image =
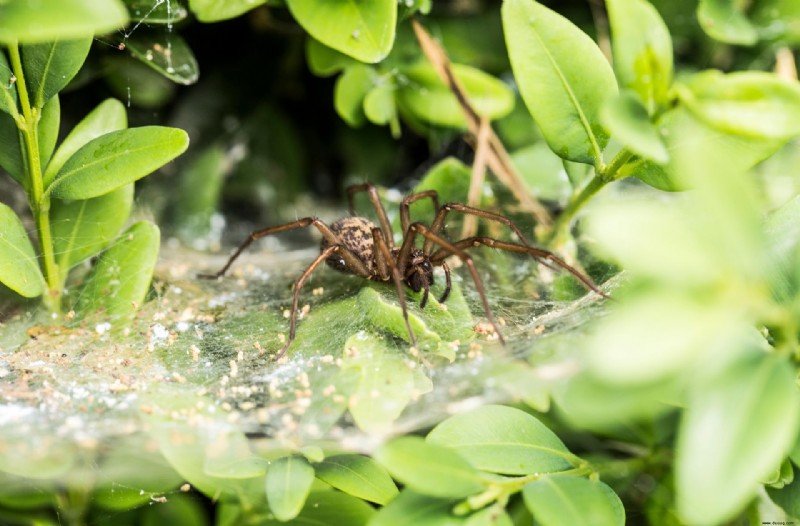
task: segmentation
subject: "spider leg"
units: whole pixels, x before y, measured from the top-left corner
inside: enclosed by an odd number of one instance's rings
[[[299,300],[299,294],[300,290],[310,276],[323,261],[341,248],[339,245],[330,245],[324,249],[304,271],[296,281],[293,286],[293,300],[290,318],[290,323],[289,336],[283,347],[274,358],[276,360],[280,359],[286,352],[288,348],[294,340],[296,332],[296,322]]]
[[[416,339],[409,321],[403,286],[402,278],[380,229],[375,228],[372,230],[374,245],[377,249],[375,252],[375,261],[379,277],[383,281],[388,281],[390,278],[390,273],[396,288],[403,316],[412,345],[416,347]]]
[[[454,211],[462,214],[474,216],[496,222],[505,225],[513,231],[524,246],[531,246],[525,236],[512,220],[500,214],[469,206],[462,203],[452,202],[444,205],[439,209],[430,229],[434,234],[439,234],[444,226],[445,219],[449,213]],[[429,255],[434,243],[431,239],[426,239],[422,251]]]
[[[390,248],[394,246],[393,235],[393,231],[385,209],[380,199],[377,188],[373,185],[368,183],[348,186],[346,190],[348,199],[348,203],[350,214],[355,216],[354,197],[356,193],[362,192],[366,192],[380,223],[385,240]]]
[[[488,300],[477,270],[471,257],[464,249],[444,239],[423,224],[419,223],[414,223],[409,226],[408,234],[405,239],[400,254],[406,249],[406,245],[413,245],[414,238],[417,233],[423,236],[426,240],[439,245],[441,249],[459,257],[468,269],[475,284],[476,289],[480,297],[485,314],[497,335],[501,343],[505,343],[501,333],[496,323],[488,303]],[[439,262],[443,261],[445,257],[442,257]],[[406,250],[410,252],[410,247]]]
[[[440,264],[444,271],[446,284],[445,289],[442,295],[438,301],[440,304],[445,302],[449,296],[452,286],[450,269],[443,259]]]
[[[530,255],[538,262],[553,270],[563,269],[571,274],[586,288],[605,298],[611,298],[598,288],[596,284],[588,277],[549,251],[533,247],[498,240],[486,237],[471,237],[452,243],[453,247],[462,250],[482,245],[511,252],[524,253]],[[431,264],[437,264],[443,261],[453,253],[448,247],[443,246],[430,256]]]
[[[436,215],[439,211],[439,206],[438,193],[434,190],[427,190],[416,193],[410,194],[404,197],[399,206],[401,223],[402,233],[405,234],[410,224],[410,205],[415,202],[422,199],[427,198],[431,198],[434,208],[434,212]]]

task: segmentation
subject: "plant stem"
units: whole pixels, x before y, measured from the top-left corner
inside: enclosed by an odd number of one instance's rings
[[[594,175],[572,198],[562,213],[555,222],[549,236],[546,241],[549,246],[558,245],[569,230],[576,215],[589,200],[607,184],[620,178],[617,174],[622,166],[628,162],[634,155],[631,151],[623,148],[612,160],[609,164],[596,166]]]
[[[49,215],[50,209],[50,196],[45,193],[38,140],[38,125],[41,114],[41,108],[31,107],[20,56],[18,44],[14,43],[8,46],[9,55],[16,80],[17,91],[22,112],[21,119],[16,121],[22,136],[25,148],[27,174],[30,182],[29,204],[36,222],[41,252],[43,259],[43,273],[49,289],[43,297],[44,305],[53,313],[60,313],[62,284],[54,254],[52,233]]]

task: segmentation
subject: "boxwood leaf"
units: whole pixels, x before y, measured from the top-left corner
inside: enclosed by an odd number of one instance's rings
[[[189,12],[181,3],[168,1],[154,2],[151,0],[124,0],[127,8],[133,19],[144,22],[147,24],[174,24],[187,18]],[[256,0],[251,0],[246,3],[253,5]],[[228,1],[223,4],[233,4],[234,2]]]
[[[289,456],[280,458],[270,462],[265,479],[266,493],[270,509],[278,520],[287,521],[296,517],[301,511],[310,491],[311,485],[314,480],[314,469],[304,457]]]
[[[267,2],[265,0],[228,0],[221,2],[218,0],[189,0],[189,8],[201,22],[214,22],[234,18]]]
[[[393,476],[413,491],[434,497],[463,498],[481,491],[486,487],[480,474],[468,461],[452,449],[436,444],[430,443],[419,437],[405,436],[386,443],[375,452],[375,458],[388,469]]]
[[[609,526],[625,524],[625,511],[621,501],[614,491],[602,482],[569,475],[550,475],[527,484],[522,490],[524,502],[539,524],[546,526]]]
[[[173,31],[165,29],[154,31],[145,31],[140,29],[132,34],[127,41],[127,49],[143,63],[157,71],[162,75],[176,83],[184,85],[190,85],[195,83],[199,76],[199,67],[196,59],[191,49],[185,40],[178,34]]]
[[[365,122],[364,101],[365,97],[373,88],[375,84],[376,74],[373,68],[360,64],[347,68],[344,72],[336,81],[334,92],[334,107],[341,118],[351,126],[356,127],[361,125]]]
[[[17,92],[15,84],[12,80],[14,76],[6,54],[4,50],[0,49],[0,111],[10,114],[17,109]]]
[[[375,124],[382,125],[386,124],[396,117],[397,110],[395,104],[395,87],[388,83],[381,83],[369,91],[364,98],[364,112],[368,120]]]
[[[711,37],[722,42],[733,44],[748,45],[755,44],[758,40],[758,34],[756,29],[741,10],[740,4],[734,0],[700,0],[697,9],[697,17],[701,27]]]
[[[310,35],[324,44],[334,49],[365,63],[376,63],[386,57],[391,49],[394,41],[398,7],[396,0],[353,0],[342,2],[319,2],[315,0],[287,0],[288,7],[295,19]]]
[[[398,104],[422,121],[439,126],[466,128],[466,122],[460,105],[452,91],[445,85],[429,62],[418,62],[411,66],[402,68],[401,73],[406,82],[399,85],[397,91]],[[514,105],[514,96],[508,86],[498,79],[476,68],[459,64],[452,64],[452,72],[462,86],[469,101],[477,113],[492,120],[501,118],[510,113]]]
[[[305,505],[299,514],[290,524],[295,525],[318,526],[365,526],[368,522],[371,526],[370,518],[374,515],[375,511],[369,504],[364,501],[337,491],[323,490],[321,491],[312,491],[306,500]],[[287,523],[277,520],[265,520],[257,523],[266,526],[280,526]]]
[[[0,5],[0,41],[25,43],[50,42],[62,39],[76,39],[117,30],[128,22],[128,13],[123,3],[118,0],[40,0],[35,2],[20,1],[4,2]]]
[[[79,71],[87,56],[93,40],[90,35],[89,37],[73,40],[58,40],[37,44],[33,44],[22,46],[21,53],[23,70],[32,105],[38,108],[42,108],[46,102],[64,88]]]
[[[43,170],[47,166],[55,148],[59,133],[61,112],[59,96],[55,95],[47,102],[42,110],[38,126],[38,138],[41,166]]]
[[[16,125],[15,121],[8,114],[0,114],[0,166],[18,182],[27,188],[29,180],[26,171],[26,162],[22,159],[26,156],[21,134]],[[46,164],[57,139],[60,123],[60,104],[58,96],[52,98],[42,109],[37,129],[42,167]]]
[[[358,427],[369,432],[380,432],[388,430],[392,423],[402,412],[415,395],[414,375],[405,357],[397,350],[389,347],[384,340],[370,333],[361,331],[348,339],[344,346],[347,351],[341,370],[355,368],[358,372],[357,389],[349,400],[349,410]]]
[[[101,254],[80,292],[76,309],[85,316],[100,310],[111,319],[123,321],[132,316],[143,302],[149,287],[159,248],[160,235],[158,227],[143,220],[133,225],[123,233],[111,247]]]
[[[55,197],[65,199],[86,199],[102,195],[143,177],[180,155],[188,146],[188,135],[182,130],[174,128],[155,126],[148,126],[110,132],[90,141],[73,154],[62,166],[48,190]]]
[[[465,522],[464,517],[457,517],[451,514],[453,506],[452,500],[431,497],[417,493],[405,488],[400,494],[375,514],[369,526],[406,526],[410,525],[419,526],[463,526]]]
[[[644,103],[647,112],[652,114],[658,106],[666,103],[673,73],[673,47],[669,31],[655,7],[645,0],[607,0],[607,6],[613,41],[614,67],[620,86],[636,92]]]
[[[505,0],[502,9],[503,26],[512,67],[522,97],[551,149],[564,159],[591,164],[599,163],[608,138],[599,121],[599,111],[606,99],[617,93],[617,83],[610,65],[596,44],[585,33],[564,17],[533,0]]]
[[[440,445],[454,450],[476,468],[490,472],[513,475],[524,475],[536,472],[545,473],[571,468],[570,459],[574,458],[558,437],[535,417],[519,409],[496,405],[488,405],[468,412],[450,417],[439,424],[429,433],[426,439],[429,443]]]
[[[306,42],[306,61],[311,72],[318,76],[325,77],[330,76],[346,68],[357,64],[356,60],[325,45],[313,38],[309,37]]]
[[[800,407],[794,370],[783,357],[753,352],[729,365],[719,373],[704,381],[691,396],[680,424],[676,448],[675,473],[677,509],[683,520],[692,523],[723,523],[746,506],[755,495],[760,484],[788,453],[797,435]]]
[[[45,283],[35,255],[33,247],[23,225],[12,209],[4,204],[0,203],[0,281],[12,290],[25,297],[35,297],[44,293]]]
[[[656,128],[650,120],[647,110],[642,104],[637,96],[630,92],[623,92],[617,97],[608,100],[601,110],[601,119],[604,125],[614,138],[618,140],[632,151],[643,157],[663,164],[669,161],[669,154]]]
[[[71,267],[102,250],[117,235],[128,219],[133,204],[134,190],[133,184],[129,184],[107,194],[86,200],[67,201],[52,199],[50,214],[54,246],[54,250],[57,255],[59,267],[64,276]]]
[[[110,98],[102,102],[96,107],[74,127],[60,145],[48,163],[44,176],[44,185],[48,186],[66,161],[79,149],[90,141],[107,133],[127,128],[127,115],[124,105],[118,100]]]
[[[796,82],[788,82],[770,73],[757,71],[746,71],[723,74],[718,71],[711,70],[696,75],[687,83],[679,86],[677,92],[680,99],[693,114],[708,124],[731,134],[764,139],[788,139],[800,134],[800,85]]]
[[[398,492],[396,485],[384,468],[370,457],[354,454],[343,454],[329,457],[318,463],[314,464],[317,478],[344,492],[364,500],[384,505],[390,501]]]
[[[767,495],[788,514],[792,517],[800,517],[800,469],[796,466],[790,463],[790,466],[793,471],[793,476],[792,481],[781,488],[766,487]]]

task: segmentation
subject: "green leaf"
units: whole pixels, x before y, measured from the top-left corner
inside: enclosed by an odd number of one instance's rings
[[[309,69],[317,76],[326,77],[333,75],[346,68],[356,65],[357,61],[352,58],[333,49],[321,43],[313,38],[309,37],[306,41],[306,58]]]
[[[748,6],[748,17],[758,28],[759,36],[763,39],[777,40],[796,45],[800,40],[800,5],[794,0],[761,0]]]
[[[325,45],[365,63],[376,63],[386,57],[391,49],[394,41],[397,18],[397,2],[393,0],[348,0],[340,2],[319,2],[315,0],[287,0],[288,7],[297,22],[313,37]]]
[[[473,466],[484,471],[512,475],[525,475],[537,472],[545,473],[563,470],[571,467],[570,459],[574,457],[555,434],[532,415],[518,409],[496,405],[487,405],[472,411],[450,417],[439,424],[429,433],[426,440],[430,443],[453,449]]]
[[[27,43],[46,42],[87,37],[120,29],[128,22],[128,12],[120,0],[40,0],[35,2],[23,1],[11,1],[0,3],[0,42],[16,42]]]
[[[565,159],[595,165],[602,161],[602,151],[609,140],[599,121],[599,112],[605,100],[617,93],[617,85],[611,66],[595,43],[581,30],[561,15],[532,0],[505,0],[502,9],[503,24],[512,67],[522,97],[552,150]]]
[[[784,357],[752,352],[746,358],[737,360],[700,384],[691,396],[680,424],[676,447],[675,474],[677,509],[683,520],[692,523],[721,523],[730,519],[745,507],[755,495],[760,484],[788,453],[797,435],[800,409],[794,370]]]
[[[602,482],[569,475],[551,475],[527,484],[522,491],[525,504],[540,525],[547,526],[609,526],[625,524],[625,511],[621,501],[614,491]]]
[[[159,109],[173,99],[177,89],[176,84],[136,58],[128,54],[122,55],[115,54],[102,57],[106,83],[110,86],[118,98],[125,100],[129,106],[135,106],[147,109]]]
[[[267,2],[264,0],[227,0],[223,1],[215,0],[189,0],[189,7],[200,22],[215,22],[229,19],[237,17]]]
[[[496,506],[489,506],[470,515],[464,526],[514,526],[514,522],[506,511]]]
[[[301,526],[363,526],[368,523],[372,525],[370,519],[375,513],[374,509],[364,501],[336,491],[312,491],[306,500],[306,504],[300,513],[290,524]],[[264,526],[280,526],[285,523],[276,520],[258,521]]]
[[[334,92],[334,107],[341,118],[351,126],[357,127],[363,124],[366,117],[363,106],[365,97],[374,87],[376,79],[376,71],[371,67],[359,64],[348,68],[336,81]]]
[[[800,196],[796,196],[771,213],[766,218],[764,224],[764,233],[772,264],[772,273],[771,280],[773,284],[772,289],[774,293],[780,300],[787,301],[795,297],[799,288],[797,269],[798,258],[800,254]]]
[[[570,194],[572,187],[564,169],[564,162],[547,145],[544,141],[539,141],[530,145],[517,150],[511,153],[511,159],[521,177],[532,194],[543,200],[550,200],[564,203]]]
[[[92,43],[93,39],[89,37],[76,40],[62,40],[22,46],[21,50],[23,71],[32,106],[42,108],[47,101],[63,89],[78,72],[85,61]]]
[[[144,177],[181,154],[188,146],[188,135],[181,129],[156,126],[148,126],[138,128],[119,130],[105,134],[87,143],[66,161],[47,191],[54,197],[65,199],[86,199],[102,195]]]
[[[664,106],[668,100],[668,91],[672,81],[673,69],[673,49],[671,37],[668,29],[655,7],[645,0],[610,0],[606,2],[613,39],[614,68],[620,87],[632,90],[639,95],[648,113],[652,115],[659,106]]]
[[[451,514],[453,504],[451,500],[436,498],[425,495],[421,495],[410,490],[406,489],[385,506],[381,508],[370,522],[370,526],[462,526],[466,523],[464,517],[457,517]]]
[[[344,347],[347,352],[342,365],[342,370],[353,368],[358,371],[357,389],[348,402],[350,412],[358,427],[369,432],[383,432],[389,429],[415,395],[422,393],[415,393],[415,379],[406,357],[397,350],[388,346],[385,340],[367,332],[361,331],[348,339]]]
[[[450,89],[445,85],[429,62],[418,62],[411,66],[405,67],[400,71],[404,82],[398,85],[397,94],[398,104],[422,121],[439,126],[466,128],[466,121],[460,105]],[[510,113],[514,104],[514,96],[508,86],[498,79],[476,68],[458,64],[452,64],[452,71],[464,90],[467,99],[478,114],[492,120],[501,118]]]
[[[4,49],[0,48],[0,111],[10,114],[17,111],[17,90],[15,84],[14,75]]]
[[[130,35],[126,42],[127,49],[140,61],[174,82],[184,85],[194,84],[199,79],[199,67],[196,59],[191,49],[185,40],[178,34],[167,28],[157,31],[151,31],[139,30]]]
[[[767,487],[766,490],[769,497],[785,511],[789,515],[793,517],[800,517],[800,469],[796,466],[790,463],[790,466],[793,471],[793,475],[792,482],[780,488]]]
[[[384,125],[396,118],[397,112],[395,104],[395,88],[392,84],[383,83],[376,86],[365,95],[364,102],[364,112],[368,120],[375,124]]]
[[[485,484],[479,472],[464,458],[450,448],[427,442],[421,438],[412,436],[405,436],[384,444],[375,453],[375,458],[388,469],[394,477],[413,491],[434,497],[455,498],[463,498],[485,489]]]
[[[620,96],[607,101],[601,112],[601,119],[604,125],[614,138],[640,156],[653,161],[664,164],[669,161],[669,154],[656,128],[651,122],[646,109],[635,95],[629,92],[622,92]]]
[[[132,316],[143,302],[149,287],[158,254],[160,238],[158,227],[148,222],[142,221],[131,226],[101,255],[86,280],[80,292],[76,310],[86,316],[99,311],[114,321],[124,321]]]
[[[200,153],[195,155],[182,170],[177,190],[178,194],[173,206],[172,217],[178,232],[179,237],[189,245],[194,245],[198,248],[202,248],[202,243],[197,243],[198,239],[207,239],[212,226],[212,217],[217,213],[225,177],[230,167],[230,160],[221,144],[213,144]]]
[[[55,176],[69,158],[82,147],[92,140],[110,132],[127,128],[127,114],[124,106],[119,100],[108,98],[96,107],[74,127],[60,145],[48,163],[44,176],[44,183],[45,187],[49,186]]]
[[[693,114],[710,125],[728,133],[754,138],[773,139],[787,139],[800,135],[800,84],[778,78],[774,74],[757,71],[746,71],[723,74],[718,71],[711,70],[697,74],[685,84],[680,85],[677,91],[679,98]]]
[[[311,485],[314,480],[314,470],[306,459],[302,457],[288,456],[270,462],[266,476],[266,495],[272,513],[281,521],[287,521],[296,517],[301,511],[310,491]]]
[[[12,290],[25,297],[35,297],[40,295],[44,292],[45,284],[32,244],[21,222],[12,209],[4,204],[0,203],[0,281]]]
[[[329,457],[314,465],[316,477],[336,488],[355,497],[382,505],[387,504],[398,492],[396,485],[384,468],[372,458],[354,454],[344,454]]]
[[[57,199],[52,200],[50,216],[55,254],[57,255],[59,267],[65,277],[68,270],[78,263],[97,253],[108,245],[126,223],[133,205],[134,189],[133,184],[128,184],[116,190],[98,197],[86,200],[64,201]]]
[[[742,4],[735,0],[700,0],[697,10],[697,18],[704,31],[713,38],[725,43],[745,45],[754,45],[758,40],[758,32],[742,11]]]

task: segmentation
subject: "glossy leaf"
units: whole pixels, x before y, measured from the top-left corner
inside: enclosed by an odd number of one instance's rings
[[[762,39],[778,40],[792,44],[800,43],[800,5],[794,0],[761,0],[749,6],[747,16],[758,29],[759,35]]]
[[[4,49],[0,49],[0,111],[9,114],[17,110],[17,92],[15,84],[15,80],[11,81],[14,76],[9,62]]]
[[[755,44],[758,40],[758,34],[756,29],[744,14],[740,4],[734,0],[700,0],[697,10],[697,17],[703,30],[711,37],[722,42],[733,44],[748,45]]]
[[[266,494],[270,509],[278,520],[287,521],[296,517],[300,512],[310,491],[311,485],[314,479],[314,470],[306,459],[302,457],[288,456],[270,462],[266,476]]]
[[[199,74],[199,66],[191,49],[183,38],[173,31],[165,29],[160,31],[136,31],[127,39],[126,44],[128,50],[143,63],[152,68],[167,78],[179,84],[186,85],[194,84],[198,80]]]
[[[793,517],[800,517],[800,469],[796,466],[790,463],[790,467],[793,471],[793,477],[790,483],[780,488],[767,487],[766,490],[769,497],[785,511],[789,515]]]
[[[386,57],[391,49],[394,41],[397,18],[397,2],[393,0],[350,0],[330,3],[313,0],[287,0],[288,7],[297,22],[313,37],[327,46],[365,63],[376,63]]]
[[[484,471],[512,475],[524,475],[534,473],[546,473],[568,469],[572,466],[568,459],[574,458],[557,436],[532,415],[515,408],[495,405],[487,405],[466,413],[450,417],[439,424],[429,433],[426,440],[430,443],[446,447],[454,450],[476,468]]]
[[[116,190],[98,197],[85,200],[64,201],[57,199],[52,200],[50,217],[52,229],[54,250],[62,273],[66,273],[70,268],[105,248],[116,236],[127,221],[133,205],[134,189],[131,183]]]
[[[368,120],[375,124],[384,125],[396,118],[397,112],[395,104],[395,86],[384,83],[375,87],[367,93],[364,99],[364,112]]]
[[[765,218],[764,225],[764,232],[770,255],[770,260],[773,264],[771,279],[775,296],[784,301],[788,301],[796,295],[798,288],[797,262],[800,255],[800,196],[796,196],[774,211]]]
[[[352,454],[344,454],[329,457],[314,465],[317,478],[346,493],[358,498],[383,505],[389,502],[398,492],[396,485],[384,468],[370,457]]]
[[[521,177],[532,194],[541,199],[563,202],[568,198],[572,190],[572,186],[565,170],[563,160],[550,150],[546,143],[542,141],[538,142],[517,150],[511,153],[511,159]]]
[[[406,526],[410,525],[419,526],[463,526],[465,522],[465,517],[457,517],[452,514],[453,501],[420,494],[405,488],[401,493],[385,506],[380,509],[370,523],[370,526]]]
[[[526,485],[522,491],[525,504],[541,526],[609,526],[625,524],[625,511],[621,501],[611,488],[602,482],[568,475],[554,475],[543,477]]]
[[[773,139],[787,139],[800,134],[800,84],[783,80],[770,73],[755,71],[745,71],[726,74],[716,71],[707,71],[696,75],[686,84],[681,86],[678,91],[679,98],[693,114],[710,125],[728,133],[754,138]]]
[[[101,254],[80,291],[76,310],[86,316],[100,311],[110,319],[116,321],[124,321],[131,317],[143,303],[149,287],[158,254],[160,239],[159,228],[150,223],[142,221],[133,225],[120,236],[111,247]]]
[[[451,91],[441,80],[429,62],[420,62],[402,69],[403,83],[398,86],[397,93],[398,103],[417,118],[427,123],[442,126],[466,128],[466,121],[458,101]],[[508,86],[498,79],[478,69],[454,63],[451,70],[463,88],[470,103],[477,113],[492,120],[501,118],[511,112],[514,104],[514,97]]]
[[[412,436],[405,436],[384,444],[375,453],[376,460],[383,464],[396,479],[414,491],[434,497],[463,498],[485,489],[485,485],[480,474],[467,460],[451,449],[443,446],[427,442],[421,438]]]
[[[38,140],[41,166],[43,170],[47,166],[55,148],[59,135],[61,113],[60,98],[56,95],[47,102],[42,110],[38,128]]]
[[[48,191],[55,197],[65,199],[86,199],[102,195],[144,177],[181,154],[188,146],[188,135],[181,129],[154,126],[147,126],[110,132],[92,140],[76,151],[65,163],[56,176]]]
[[[464,525],[465,526],[514,526],[514,522],[505,510],[496,506],[489,506],[470,515]]]
[[[647,159],[664,164],[669,160],[669,154],[655,126],[651,123],[646,109],[635,95],[623,92],[620,96],[607,101],[601,112],[601,118],[604,125],[614,138],[634,152]]]
[[[621,88],[629,89],[638,94],[646,109],[646,113],[652,114],[658,106],[666,104],[673,73],[673,51],[672,40],[668,29],[655,7],[646,0],[608,0],[606,4],[613,38],[614,69]]]
[[[221,145],[213,144],[192,158],[182,171],[178,187],[178,198],[173,205],[172,218],[177,228],[179,237],[188,244],[202,249],[212,227],[212,217],[217,213],[225,176],[229,171],[231,161]]]
[[[343,370],[353,368],[358,371],[357,387],[355,393],[350,397],[348,405],[351,415],[360,429],[370,432],[383,432],[388,430],[415,395],[414,390],[414,375],[405,357],[396,350],[389,347],[383,339],[366,332],[360,332],[349,338],[345,344],[348,353],[342,365]]]
[[[124,105],[118,100],[109,98],[102,102],[76,125],[62,142],[48,163],[44,176],[44,185],[48,186],[66,161],[80,148],[92,140],[110,132],[125,129],[127,125],[127,115]]]
[[[341,118],[351,126],[356,127],[362,125],[366,118],[363,106],[365,97],[375,86],[376,74],[373,68],[359,64],[348,68],[336,81],[334,95],[334,107]]]
[[[346,68],[358,64],[356,60],[325,45],[313,38],[309,37],[306,41],[306,61],[311,72],[318,76],[325,77],[333,75]]]
[[[0,281],[10,289],[25,297],[35,297],[40,295],[44,292],[45,284],[32,244],[21,222],[12,209],[4,204],[0,203]]]
[[[125,101],[127,105],[147,109],[159,109],[173,99],[177,88],[176,84],[143,62],[132,56],[115,54],[102,57],[104,68],[106,72],[105,80],[118,98]]]
[[[138,22],[149,24],[174,24],[187,18],[188,12],[182,3],[170,0],[166,1],[155,2],[152,0],[124,0],[131,17]],[[224,4],[230,4],[234,2],[224,2]],[[252,0],[248,3],[253,4]]]
[[[189,7],[193,14],[202,22],[215,22],[229,19],[237,17],[267,2],[264,0],[227,0],[223,1],[215,0],[188,0]]]
[[[24,45],[21,50],[23,68],[25,76],[25,80],[32,106],[42,108],[47,101],[63,89],[78,72],[85,61],[92,43],[92,37],[74,40],[60,40],[38,44]]]
[[[375,513],[373,508],[366,502],[340,492],[329,491],[312,491],[307,498],[305,506],[298,515],[290,524],[308,526],[364,526],[369,523],[371,525],[370,519]],[[262,520],[257,523],[264,526],[280,526],[287,523],[277,520]]]
[[[533,0],[505,0],[502,9],[503,24],[512,67],[522,97],[552,150],[565,159],[590,164],[599,163],[608,138],[599,121],[599,112],[605,100],[617,93],[617,85],[611,66],[595,43],[582,31],[567,19]]]
[[[66,39],[75,39],[118,30],[128,22],[128,13],[123,3],[118,0],[41,0],[36,2],[20,1],[4,2],[0,4],[0,41],[5,42],[18,41],[22,43],[50,42]]]
[[[800,407],[794,370],[783,357],[752,352],[746,358],[738,360],[702,383],[691,396],[681,422],[676,446],[675,477],[678,512],[684,521],[694,523],[721,523],[730,519],[747,505],[755,495],[759,485],[789,452],[797,435]]]

